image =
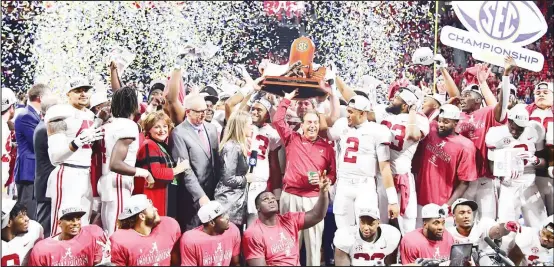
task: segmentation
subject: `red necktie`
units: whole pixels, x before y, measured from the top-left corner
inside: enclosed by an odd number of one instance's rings
[[[210,151],[210,146],[205,133],[204,134],[204,130],[201,128],[199,129],[198,130],[198,134],[201,141],[203,145],[203,147],[206,152],[209,156],[211,154]]]

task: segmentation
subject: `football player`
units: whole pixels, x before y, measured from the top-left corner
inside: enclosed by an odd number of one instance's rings
[[[524,227],[521,229],[521,233],[516,234],[515,241],[516,246],[513,247],[509,252],[508,257],[514,262],[516,266],[530,266],[533,264],[541,264],[544,266],[552,266],[554,262],[554,217],[550,216],[545,222],[541,228],[536,228]]]

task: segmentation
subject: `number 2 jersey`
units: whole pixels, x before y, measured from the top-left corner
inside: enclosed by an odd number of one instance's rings
[[[328,131],[328,136],[330,140],[337,141],[337,172],[338,178],[359,179],[363,179],[367,177],[375,177],[377,173],[378,161],[385,161],[389,160],[390,155],[387,153],[378,154],[378,146],[388,146],[391,141],[390,131],[385,126],[377,124],[373,122],[365,122],[355,127],[349,127],[347,118],[340,118],[335,123]]]
[[[2,251],[1,266],[27,266],[28,261],[28,257],[32,248],[34,247],[35,243],[43,239],[43,227],[37,222],[29,219],[28,232],[23,234],[18,235],[8,242],[2,240]]]
[[[349,254],[352,266],[385,266],[384,261],[385,257],[394,252],[397,248],[399,244],[401,236],[400,231],[392,226],[385,224],[380,224],[377,233],[378,239],[371,243],[363,240],[360,234],[359,226],[353,226],[341,228],[336,231],[334,240],[333,241],[335,248]]]

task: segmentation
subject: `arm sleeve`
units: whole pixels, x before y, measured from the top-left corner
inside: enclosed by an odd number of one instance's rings
[[[127,261],[127,254],[123,247],[118,244],[118,243],[113,241],[113,239],[109,239],[111,240],[111,262],[117,266],[128,266]]]
[[[328,157],[329,161],[329,165],[326,170],[327,170],[327,176],[330,180],[332,185],[336,183],[336,157],[335,152],[332,146],[330,145],[328,145],[326,149],[327,149]]]
[[[355,241],[355,238],[349,233],[350,227],[343,227],[345,228],[338,229],[335,233],[333,241],[333,245],[338,249],[348,254],[349,254],[352,247]]]
[[[39,247],[35,245],[31,251],[30,252],[28,263],[29,266],[49,266],[41,261],[41,254],[40,247]]]
[[[187,242],[187,238],[188,239],[186,234],[185,233],[181,239],[180,247],[181,257],[181,266],[200,266],[200,263],[197,262],[197,258],[195,257],[196,253],[196,249],[193,243],[192,245],[191,242]]]
[[[379,126],[376,134],[376,150],[378,161],[381,162],[389,161],[390,159],[390,147],[389,147],[392,140],[392,135],[390,131],[386,126],[382,125],[377,125]]]
[[[456,172],[458,179],[462,181],[473,181],[477,179],[477,174],[475,158],[476,154],[476,150],[474,146],[470,145],[471,141],[464,143],[468,144],[461,150],[461,154],[458,161]]]
[[[56,166],[62,163],[74,153],[69,148],[69,144],[71,140],[68,141],[64,133],[58,133],[48,137],[48,152],[50,160],[52,165]]]
[[[281,139],[279,135],[276,131],[271,131],[269,137],[269,150],[272,151],[273,151],[281,146],[282,146]]]
[[[420,131],[422,135],[421,139],[425,138],[429,133],[430,129],[429,119],[423,115],[419,113],[417,114],[416,115],[416,122],[417,126]]]
[[[171,134],[169,142],[172,153],[173,158],[177,161],[180,157],[184,160],[189,159],[189,153],[186,144],[182,135],[183,134],[179,135],[179,131],[174,129]],[[185,187],[192,196],[194,202],[198,201],[202,197],[206,194],[205,193],[199,183],[198,179],[193,171],[190,171],[185,174],[180,174],[180,177],[183,177]]]
[[[227,143],[221,152],[222,165],[223,169],[221,175],[221,180],[220,180],[223,184],[232,188],[241,188],[246,185],[246,181],[245,176],[237,175],[237,168],[240,157],[243,157],[242,153],[238,144]]]
[[[408,242],[406,238],[403,238],[400,243],[399,250],[401,257],[401,263],[404,265],[414,263],[418,257],[418,253],[417,248],[413,248]]]
[[[158,157],[155,155],[164,155],[160,149],[154,142],[150,141],[144,141],[141,145],[137,154],[137,167],[146,167],[151,173],[154,178],[159,180],[172,181],[173,179],[173,169],[166,166],[160,162],[162,157]]]
[[[332,127],[328,128],[327,133],[328,139],[334,141],[339,140],[340,138],[341,133],[344,131],[345,125],[345,121],[347,124],[346,118],[340,118],[334,123]]]
[[[233,254],[231,255],[236,256],[240,255],[241,249],[241,237],[239,229],[233,224],[232,226],[234,227],[234,237]]]
[[[273,123],[272,121],[273,126],[276,130],[283,141],[284,144],[287,144],[293,132],[285,120],[286,116],[286,112],[291,103],[291,101],[287,99],[282,99],[273,118]]]
[[[28,144],[33,144],[33,138],[34,130],[36,127],[38,123],[34,118],[28,115],[24,115],[26,116],[20,116],[14,121],[14,125],[15,131],[21,133],[19,136],[22,136]],[[31,146],[29,148],[31,149],[33,154],[34,154],[34,148],[35,147]],[[17,140],[17,142],[21,142],[24,140]],[[18,136],[17,133],[16,136]]]
[[[257,231],[245,231],[243,239],[243,248],[245,260],[260,258],[265,258],[265,246],[261,238],[261,233]]]

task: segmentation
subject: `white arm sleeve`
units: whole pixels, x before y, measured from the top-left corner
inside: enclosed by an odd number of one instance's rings
[[[375,137],[376,146],[376,150],[378,162],[390,161],[390,147],[389,147],[392,140],[392,135],[390,131],[386,126],[382,125],[377,125]]]
[[[507,113],[507,108],[509,103],[510,89],[510,85],[509,76],[503,76],[502,79],[502,85],[501,83],[502,92],[501,107],[501,116],[500,118],[502,122],[506,117]]]
[[[341,135],[345,130],[348,126],[348,123],[346,118],[339,118],[334,124],[334,125],[327,130],[328,139],[334,141],[339,140]]]
[[[74,152],[69,149],[69,144],[71,140],[68,141],[64,133],[58,133],[48,137],[48,152],[50,160],[52,165],[56,166],[62,163],[74,153]]]

